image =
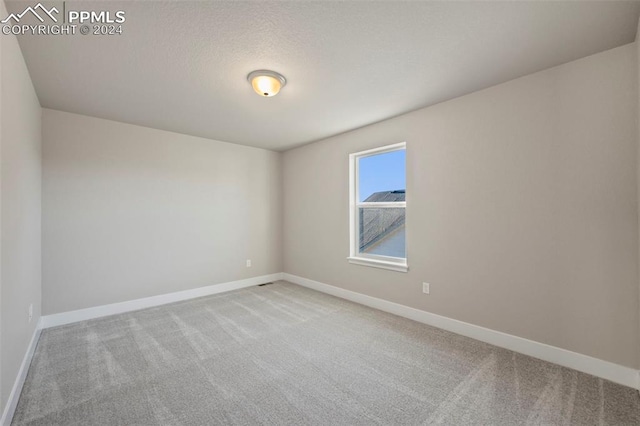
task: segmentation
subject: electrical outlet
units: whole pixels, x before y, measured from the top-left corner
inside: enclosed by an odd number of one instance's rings
[[[29,307],[28,312],[28,316],[29,324],[32,320],[33,314],[33,304],[30,304]]]
[[[426,282],[423,282],[423,293],[428,294],[430,294],[430,284]]]
[[[247,259],[246,262],[246,267],[251,267],[252,265],[252,261],[249,259]]]

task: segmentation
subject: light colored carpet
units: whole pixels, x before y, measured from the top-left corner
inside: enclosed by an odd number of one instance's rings
[[[448,424],[452,425],[581,424],[640,425],[640,399],[638,392],[600,379],[281,281],[267,286],[251,288],[140,311],[43,330],[14,418],[14,425],[200,425],[223,424],[252,425],[393,425]]]

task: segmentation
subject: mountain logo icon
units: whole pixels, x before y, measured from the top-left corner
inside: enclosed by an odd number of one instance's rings
[[[33,14],[40,22],[44,22],[44,18],[40,15],[48,16],[53,22],[57,22],[57,18],[52,13],[58,14],[59,12],[57,8],[53,7],[49,10],[40,3],[38,3],[35,7],[28,6],[23,12],[18,14],[12,13],[3,20],[0,23],[7,24],[12,18],[17,24],[28,13]]]

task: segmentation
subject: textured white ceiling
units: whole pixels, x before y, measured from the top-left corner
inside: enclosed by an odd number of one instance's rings
[[[147,1],[127,2],[67,1],[66,8],[85,9],[126,10],[123,36],[20,36],[20,43],[41,104],[46,107],[246,145],[283,150],[358,127],[633,41],[640,11],[640,2],[613,1],[597,2],[285,2],[177,2]],[[288,83],[277,97],[265,98],[255,95],[245,77],[250,71],[263,68],[272,69],[286,76]],[[10,11],[21,11],[26,3],[6,2]]]

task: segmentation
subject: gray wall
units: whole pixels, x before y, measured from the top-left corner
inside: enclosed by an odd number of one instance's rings
[[[638,219],[636,157],[637,80],[636,45],[630,44],[290,151],[284,153],[284,268],[285,272],[632,367],[639,367]],[[403,141],[407,141],[407,235],[409,272],[405,274],[349,264],[348,153]],[[431,295],[421,293],[421,282],[431,282]]]
[[[636,128],[638,140],[637,143],[637,178],[638,200],[638,220],[640,225],[640,19],[639,20],[635,43],[636,47],[637,69],[637,80],[638,86],[636,110],[638,115],[636,123],[637,127]],[[639,251],[639,257],[638,261],[639,271],[640,273],[640,249]],[[640,304],[640,290],[639,292],[639,306]],[[640,285],[640,275],[639,277],[639,287]],[[639,227],[639,233],[640,231],[640,226]],[[640,242],[640,235],[639,240]],[[639,332],[640,334],[640,327]]]
[[[157,295],[272,273],[281,272],[281,154],[273,152],[52,110],[43,109],[43,313],[50,314]],[[253,261],[251,269],[245,266],[246,258]]]
[[[4,410],[6,403],[40,316],[41,294],[41,109],[16,39],[12,36],[2,35],[0,39],[0,206],[0,377],[0,409]],[[28,321],[28,306],[33,303],[33,320]],[[0,1],[0,16],[6,16],[4,3]]]

